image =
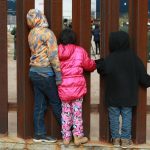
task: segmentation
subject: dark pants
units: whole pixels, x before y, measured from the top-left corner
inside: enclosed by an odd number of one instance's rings
[[[96,50],[96,54],[100,54],[100,41],[95,41]]]
[[[47,108],[48,105],[50,105],[52,106],[52,110],[58,121],[60,125],[61,123],[61,102],[58,95],[57,87],[56,83],[55,78],[54,76],[48,76],[46,77],[42,76],[35,72],[30,72],[29,75],[31,80],[33,84],[34,92],[34,125],[35,135],[41,135],[46,134],[46,131],[44,121],[45,112]]]

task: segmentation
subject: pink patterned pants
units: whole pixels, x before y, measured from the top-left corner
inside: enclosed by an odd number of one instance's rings
[[[73,134],[73,135],[82,136],[83,136],[83,128],[82,111],[82,106],[83,98],[79,98],[81,99],[78,99],[69,103],[67,102],[62,102],[62,138],[65,139],[70,139],[72,136],[72,132]],[[71,133],[71,128],[73,125],[73,129]]]

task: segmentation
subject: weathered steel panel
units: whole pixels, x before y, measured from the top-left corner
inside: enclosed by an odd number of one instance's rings
[[[106,0],[101,0],[101,5],[100,3],[101,9],[101,14],[100,12],[101,18],[101,57],[106,57],[109,53],[109,49],[108,45],[109,41],[109,36],[110,32],[114,31],[118,31],[119,27],[119,0],[112,0],[114,1]],[[105,87],[104,86],[104,82],[102,78],[100,81],[100,100],[99,98],[100,103],[99,108],[100,112],[100,116],[99,131],[100,132],[99,135],[101,141],[109,141],[110,137],[109,133],[109,129],[108,112],[105,103],[105,97],[104,92]]]
[[[72,0],[72,14],[73,14],[72,18],[73,22],[72,21],[73,29],[77,35],[77,40],[78,44],[86,49],[89,54],[90,54],[91,40],[91,1],[89,0]],[[83,109],[83,118],[84,132],[87,137],[89,137],[90,131],[90,95],[90,73],[85,72],[87,73],[85,73],[87,84],[87,93],[85,97],[84,96]]]
[[[133,49],[141,59],[145,65],[146,67],[147,61],[147,30],[148,12],[148,0],[144,0],[140,1],[141,0],[130,0],[129,3],[129,31],[131,39],[131,46]],[[134,109],[133,114],[133,126],[132,130],[133,138],[135,143],[141,144],[146,142],[146,111],[147,107],[146,106],[147,102],[147,98],[146,89],[144,88],[140,88],[139,95],[139,102],[138,106]]]
[[[77,38],[77,43],[80,44],[80,19],[81,15],[80,17],[81,13],[80,7],[81,3],[80,5],[80,0],[72,0],[72,27],[76,34]]]
[[[47,18],[50,25],[50,27],[53,31],[55,34],[57,38],[59,34],[62,29],[62,0],[45,0],[44,7],[45,14]]]
[[[62,0],[45,0],[44,7],[44,11],[47,19],[49,23],[50,29],[53,31],[57,38],[58,38],[60,31],[61,33],[62,27]],[[56,121],[56,120],[52,112],[51,107],[47,113],[46,118],[46,124],[48,131],[49,134],[54,136],[58,138],[61,138],[61,128]]]
[[[7,64],[7,1],[5,0],[1,0],[0,3],[0,134],[7,134],[8,132],[8,107],[7,109],[8,101],[8,79]]]
[[[28,76],[29,72],[30,51],[28,44],[28,36],[29,30],[26,21],[26,16],[29,9],[34,8],[34,0],[17,0],[17,41],[16,45],[17,49],[17,93],[17,101],[18,105],[17,110],[17,132],[18,136],[24,138],[28,138],[33,136],[33,103],[34,101],[33,96],[33,92],[31,84]]]

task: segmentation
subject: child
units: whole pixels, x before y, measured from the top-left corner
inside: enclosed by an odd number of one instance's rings
[[[48,30],[48,25],[47,20],[42,12],[36,9],[30,9],[27,15],[27,23],[30,28],[31,28],[30,32],[28,36],[28,40],[31,52],[30,63],[30,68],[29,75],[31,80],[33,84],[34,92],[34,131],[35,129],[34,137],[33,141],[38,142],[56,142],[56,138],[54,138],[50,136],[46,136],[46,131],[44,123],[44,118],[45,112],[47,108],[47,105],[51,105],[53,110],[53,112],[57,119],[60,124],[61,124],[61,102],[58,95],[58,92],[56,84],[59,85],[61,82],[60,65],[58,57],[58,49],[56,39],[54,34],[49,28]]]
[[[62,102],[62,136],[64,145],[68,145],[70,142],[73,133],[75,145],[79,145],[88,141],[88,137],[84,137],[83,130],[82,110],[82,106],[83,98],[87,91],[86,85],[86,81],[83,74],[83,70],[89,71],[93,71],[96,69],[96,65],[94,60],[91,60],[88,56],[87,52],[81,47],[76,45],[76,40],[75,33],[70,29],[66,29],[64,30],[63,30],[60,36],[59,42],[60,44],[58,48],[59,57],[61,66],[62,80],[62,82],[58,87],[59,96]],[[73,126],[72,134],[70,128]]]
[[[150,86],[150,77],[147,73],[145,68],[142,62],[134,52],[134,51],[129,48],[129,37],[127,33],[123,31],[119,31],[117,32],[113,32],[110,34],[109,45],[110,51],[110,55],[104,59],[102,58],[98,60],[96,60],[96,64],[98,73],[99,73],[106,78],[104,78],[105,82],[105,97],[106,103],[108,107],[110,125],[110,129],[113,143],[115,147],[119,147],[121,141],[121,144],[122,148],[126,148],[131,145],[131,137],[132,107],[137,105],[138,101],[138,88],[139,88],[138,84],[142,84],[145,88]],[[119,122],[119,118],[120,114],[122,116],[122,120],[121,135],[119,132],[119,128],[120,124]]]

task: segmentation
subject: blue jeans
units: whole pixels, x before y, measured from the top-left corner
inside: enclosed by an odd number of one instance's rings
[[[56,83],[55,78],[54,76],[42,76],[35,72],[30,71],[29,74],[29,76],[32,82],[34,90],[34,125],[35,135],[42,135],[46,134],[46,131],[44,121],[45,111],[47,110],[47,106],[50,105],[52,106],[52,110],[58,121],[61,126],[61,102],[58,95],[57,87]]]
[[[116,138],[127,139],[131,139],[131,132],[132,116],[132,107],[108,107],[109,115],[110,127],[111,135],[113,139]],[[120,123],[119,118],[121,114],[122,120],[121,133],[119,133],[120,125]]]

